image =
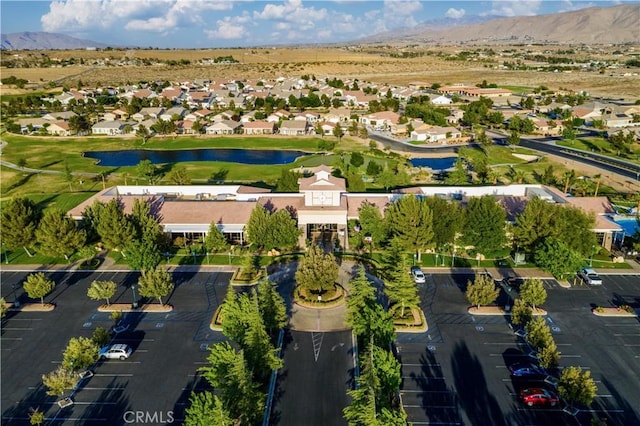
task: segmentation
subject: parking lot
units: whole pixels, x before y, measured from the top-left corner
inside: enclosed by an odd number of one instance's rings
[[[640,276],[605,276],[603,286],[563,289],[553,280],[544,281],[549,297],[544,307],[549,312],[547,319],[561,354],[560,368],[573,365],[589,369],[598,386],[597,397],[589,408],[583,407],[574,420],[562,407],[532,408],[524,406],[517,398],[517,394],[523,387],[550,386],[542,380],[512,379],[508,369],[509,364],[529,359],[530,350],[521,338],[515,335],[507,318],[500,316],[473,316],[466,313],[468,303],[463,292],[470,275],[428,275],[426,284],[420,287],[421,297],[429,328],[426,334],[399,334],[397,339],[398,351],[403,364],[402,401],[412,424],[462,424],[529,425],[590,424],[591,418],[606,418],[609,425],[640,424],[640,367],[640,323],[637,318],[599,317],[591,313],[592,307],[624,303],[640,308]],[[518,291],[504,288],[499,303],[504,303]]]
[[[40,376],[55,369],[61,363],[63,350],[71,337],[90,336],[97,327],[109,328],[113,324],[108,314],[96,311],[101,302],[91,301],[86,295],[86,289],[93,280],[111,280],[118,283],[118,292],[112,302],[129,303],[134,299],[129,285],[137,280],[137,274],[112,272],[78,273],[56,272],[47,275],[57,283],[56,290],[44,300],[57,304],[53,312],[11,312],[3,322],[1,342],[2,354],[2,425],[27,425],[30,408],[40,408],[54,424],[110,425],[115,424],[152,424],[181,423],[191,390],[207,387],[196,371],[205,364],[209,345],[224,339],[223,334],[209,330],[209,322],[215,310],[225,297],[230,273],[174,273],[175,291],[167,301],[175,307],[171,313],[124,313],[124,322],[129,325],[128,330],[116,336],[112,343],[125,343],[133,348],[133,354],[126,360],[110,360],[100,361],[92,367],[93,376],[80,382],[73,394],[74,405],[61,410],[56,403],[58,398],[46,395]],[[18,272],[2,272],[2,295],[11,303],[16,296],[24,303],[28,301],[21,286],[27,273]]]

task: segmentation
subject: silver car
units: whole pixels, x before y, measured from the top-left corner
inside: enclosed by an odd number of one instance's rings
[[[415,266],[411,268],[411,274],[415,283],[425,283],[426,281],[426,277],[422,270],[419,267]]]
[[[122,344],[116,344],[112,345],[109,345],[102,347],[99,353],[100,359],[118,359],[123,360],[128,359],[132,352],[132,349],[128,345]]]
[[[594,269],[582,267],[578,274],[578,275],[586,284],[591,285],[602,285],[602,280]]]

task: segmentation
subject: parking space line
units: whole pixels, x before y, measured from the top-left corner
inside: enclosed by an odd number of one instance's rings
[[[74,405],[115,405],[120,403],[118,402],[96,402],[92,401],[84,402],[75,401],[74,399]]]
[[[441,391],[432,390],[428,391],[422,390],[401,390],[400,392],[401,394],[406,393],[441,393],[454,394],[454,392],[452,391],[447,390]]]
[[[403,363],[402,366],[437,366],[441,366],[441,364],[437,363],[431,363],[417,364],[407,363]]]
[[[640,344],[625,344],[622,346],[629,347],[640,347]]]
[[[596,398],[612,398],[613,396],[609,394],[605,394],[601,395],[595,395]]]
[[[401,376],[401,378],[405,379],[423,379],[432,380],[430,379],[439,380],[445,380],[445,378],[443,377],[429,377],[407,376]]]
[[[30,328],[10,327],[5,327],[1,328],[4,330],[19,331],[29,331],[34,329],[29,327]]]
[[[563,358],[581,358],[581,355],[568,355],[560,354],[560,357]]]
[[[16,338],[10,337],[1,337],[0,339],[3,340],[23,340],[23,338],[21,337],[14,337]]]
[[[97,373],[93,375],[95,376],[93,377],[133,377],[133,374],[122,374],[104,373]]]
[[[456,406],[454,405],[441,405],[443,406],[437,405],[403,405],[403,407],[408,408],[456,408]],[[415,424],[415,421],[410,423]],[[434,423],[429,423],[432,424]]]
[[[634,334],[623,334],[617,333],[613,335],[619,337],[624,336],[640,336],[640,333]]]
[[[108,390],[122,390],[124,391],[126,389],[119,387],[82,387],[81,389],[82,391],[87,390],[93,390],[97,391]]]

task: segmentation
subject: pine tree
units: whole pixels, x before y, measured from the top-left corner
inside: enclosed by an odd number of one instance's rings
[[[406,258],[404,258],[396,267],[392,275],[392,279],[385,282],[385,293],[389,299],[390,305],[400,308],[399,316],[403,319],[406,307],[412,308],[418,306],[419,302],[419,297],[417,292],[417,288],[409,272],[410,267]]]
[[[275,330],[284,327],[287,322],[287,313],[285,301],[278,292],[275,284],[267,280],[262,280],[257,287],[257,291],[259,310],[263,320],[265,328],[271,333]]]
[[[465,224],[463,232],[463,240],[469,245],[473,245],[480,253],[494,252],[502,249],[506,242],[506,214],[504,208],[494,200],[493,196],[487,195],[480,197],[474,197],[470,199],[465,210]]]
[[[260,248],[264,247],[267,243],[267,238],[269,226],[269,219],[270,213],[260,204],[256,204],[255,208],[252,211],[245,229],[246,231],[247,241]]]
[[[597,392],[597,386],[591,375],[589,370],[584,371],[579,367],[571,366],[563,369],[558,385],[558,392],[560,397],[570,403],[577,403],[589,406],[593,401]]]
[[[299,285],[305,287],[314,292],[321,293],[333,288],[334,284],[338,277],[339,267],[332,253],[326,253],[316,245],[312,245],[300,262],[295,273],[295,279]]]
[[[389,206],[385,214],[385,221],[390,234],[400,240],[406,249],[416,252],[418,257],[418,261],[421,261],[421,255],[422,251],[431,245],[433,240],[433,218],[431,210],[427,204],[422,200],[411,194],[401,198]]]
[[[9,249],[18,249],[23,248],[29,257],[34,256],[29,250],[36,242],[36,230],[38,226],[40,215],[35,205],[31,200],[24,198],[16,198],[7,202],[0,211],[0,233],[2,236],[2,241]]]
[[[211,222],[209,229],[204,241],[205,246],[207,251],[215,253],[223,251],[228,249],[229,245],[228,241],[224,235],[220,230],[215,222]]]
[[[127,218],[124,212],[123,207],[117,199],[111,199],[104,207],[99,209],[99,214],[97,220],[97,225],[96,229],[102,241],[107,248],[119,250],[123,248],[127,243],[133,239],[135,229],[133,225]]]
[[[56,209],[50,209],[44,215],[36,231],[37,238],[44,253],[54,256],[64,256],[65,259],[69,260],[69,256],[84,245],[86,238],[84,231],[78,229],[74,220],[65,214],[62,210]]]
[[[190,404],[185,411],[185,426],[208,426],[212,425],[221,426],[233,426],[235,422],[228,412],[219,398],[209,391],[192,392],[189,400]]]

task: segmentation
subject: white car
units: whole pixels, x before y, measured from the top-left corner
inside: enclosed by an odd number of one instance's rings
[[[418,267],[415,266],[411,268],[411,274],[415,283],[425,283],[426,281],[426,277],[422,270]]]
[[[128,359],[132,352],[132,349],[128,346],[124,344],[115,344],[102,347],[99,353],[100,359],[118,359],[123,360]]]
[[[583,267],[578,273],[578,275],[586,284],[591,285],[602,285],[602,280],[599,276],[596,271],[590,268]]]

